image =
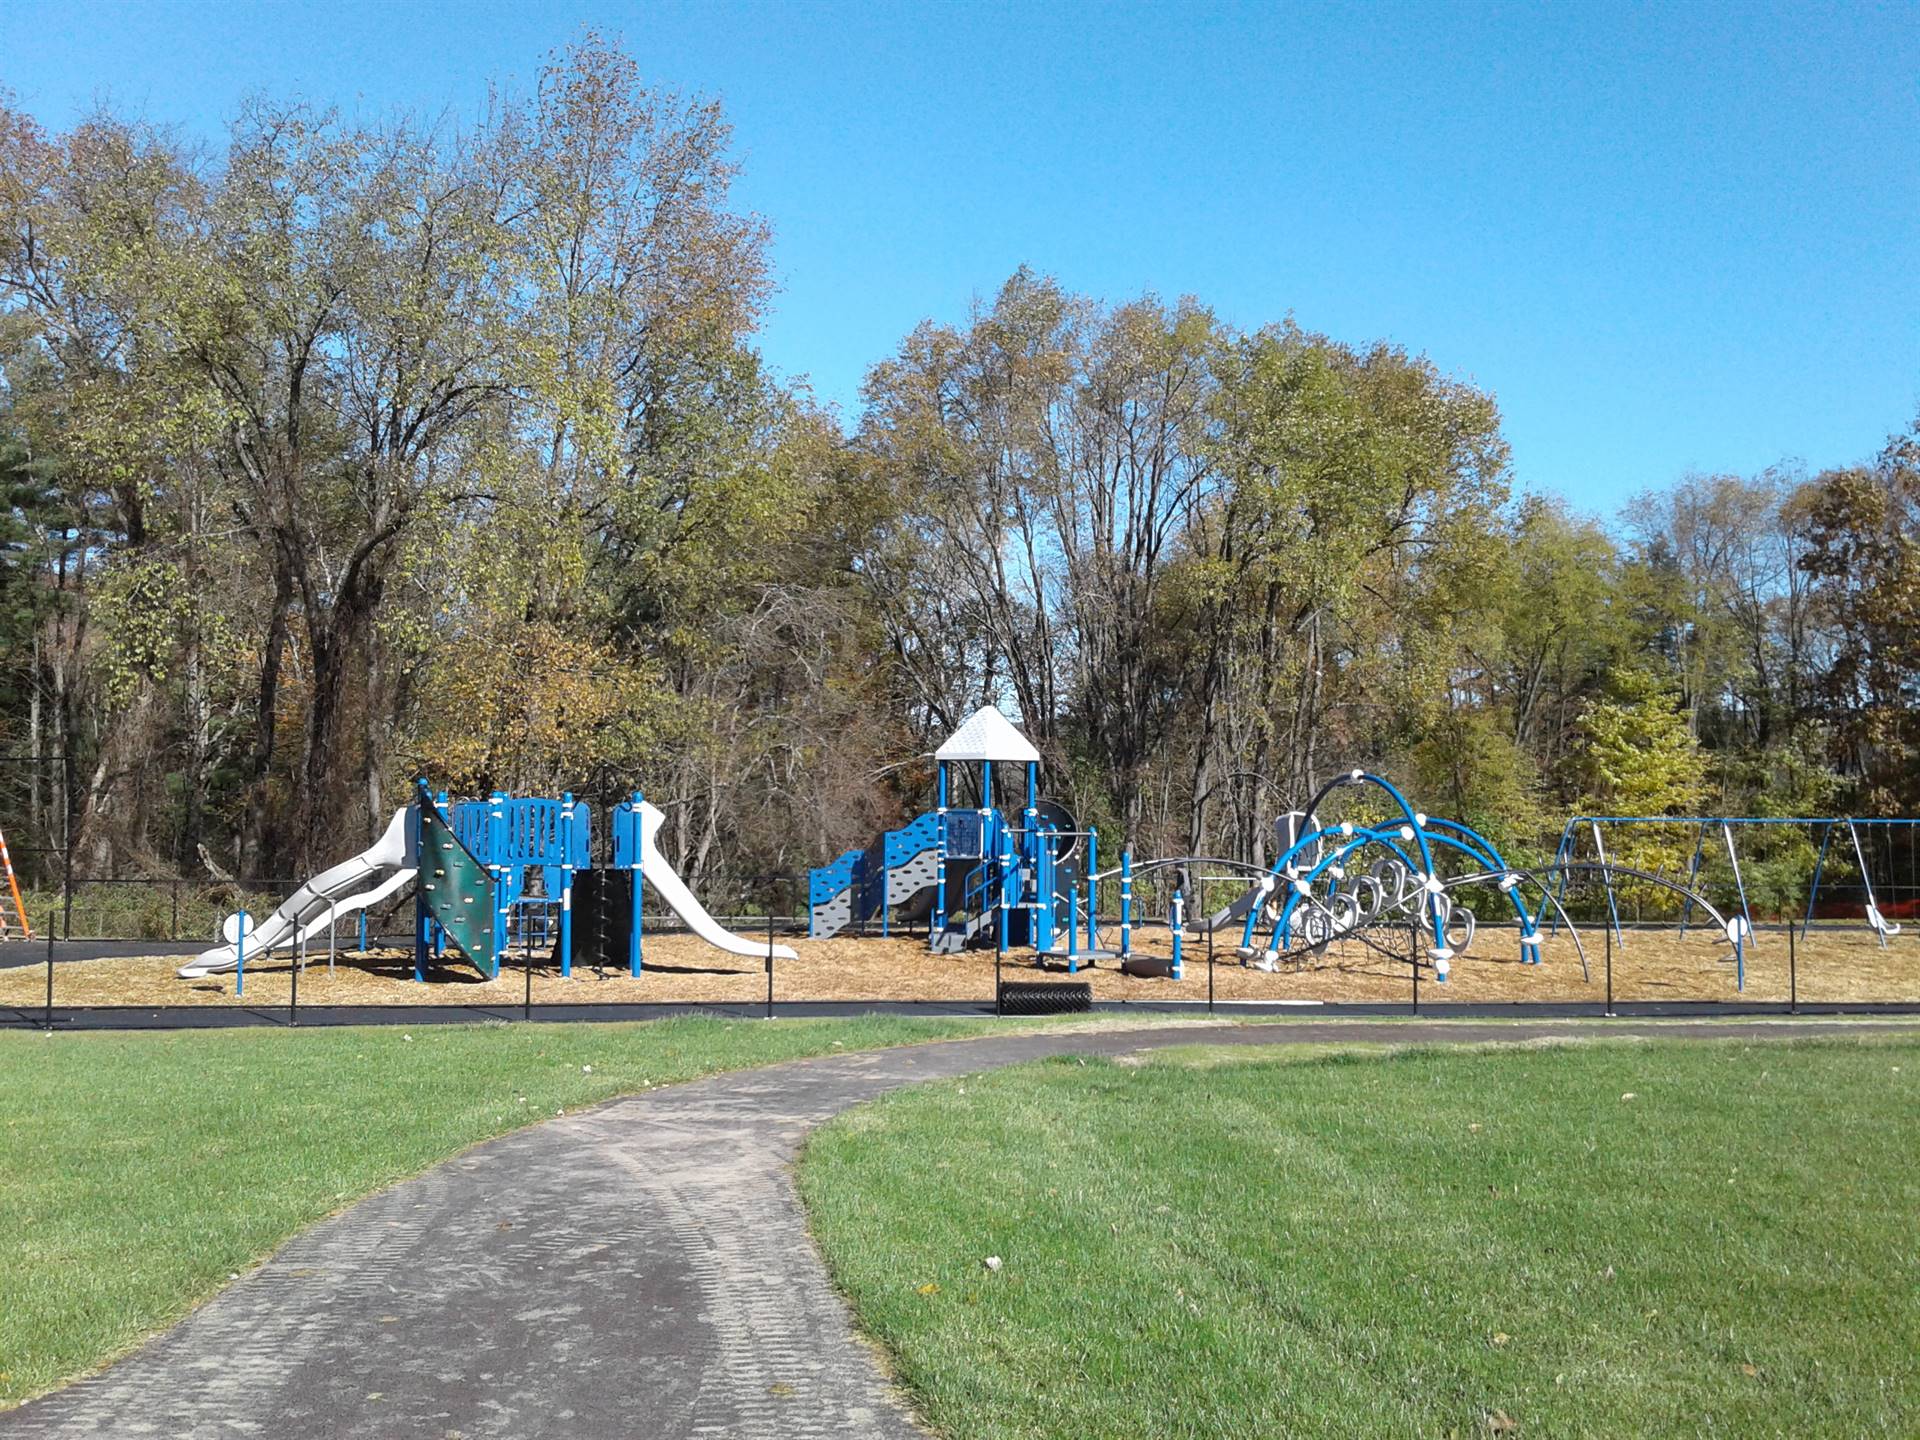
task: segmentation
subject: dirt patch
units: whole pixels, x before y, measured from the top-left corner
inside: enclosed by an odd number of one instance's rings
[[[935,957],[919,938],[790,939],[800,958],[776,963],[775,996],[783,1001],[925,1001],[992,1000],[995,964],[992,950]],[[1670,931],[1630,931],[1612,952],[1615,1000],[1787,1000],[1790,952],[1785,932],[1763,931],[1746,946],[1746,991],[1737,990],[1731,948],[1696,931],[1683,938]],[[727,955],[687,935],[649,934],[642,976],[578,966],[567,979],[545,962],[532,966],[534,1003],[755,1002],[767,994],[765,961]],[[1515,932],[1485,928],[1442,988],[1428,971],[1420,980],[1423,998],[1469,1001],[1597,1001],[1605,996],[1605,936],[1599,929],[1583,930],[1587,973],[1567,932],[1546,941],[1540,965],[1522,965]],[[233,975],[176,979],[181,957],[101,959],[55,966],[56,1005],[285,1005],[290,994],[291,958],[284,951],[248,966],[243,997],[235,997]],[[429,972],[429,984],[414,982],[411,955],[394,949],[359,954],[343,949],[330,970],[323,951],[311,956],[299,982],[302,1004],[439,1004],[501,1007],[521,1004],[527,982],[516,954],[493,982],[456,963]],[[1403,935],[1394,955],[1351,941],[1263,973],[1221,948],[1212,969],[1214,995],[1220,1001],[1404,1003],[1413,986]],[[1798,998],[1807,1001],[1920,1001],[1920,941],[1903,934],[1884,948],[1862,927],[1817,929],[1795,943]],[[1080,967],[1097,1000],[1205,1000],[1209,989],[1204,938],[1185,942],[1182,980],[1123,975],[1111,958]],[[44,971],[26,968],[0,971],[0,1005],[32,1007],[44,1002]],[[1143,928],[1136,936],[1137,955],[1168,955],[1171,940],[1164,928]],[[1015,951],[1004,959],[1007,979],[1031,978],[1037,973],[1032,953]]]

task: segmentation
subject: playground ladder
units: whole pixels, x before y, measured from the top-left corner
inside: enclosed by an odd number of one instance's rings
[[[4,868],[7,885],[5,894],[0,896],[0,938],[6,938],[12,929],[17,927],[23,937],[30,940],[33,936],[3,832],[0,832],[0,868]],[[4,904],[9,898],[13,908],[13,918],[9,919]]]

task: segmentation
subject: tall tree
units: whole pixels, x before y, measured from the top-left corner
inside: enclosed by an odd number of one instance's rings
[[[1920,810],[1920,421],[1906,432],[1892,438],[1871,466],[1826,472],[1815,480],[1801,500],[1809,545],[1799,564],[1813,578],[1834,630],[1833,650],[1819,683],[1840,769],[1858,783],[1857,809],[1870,814],[1911,815]]]

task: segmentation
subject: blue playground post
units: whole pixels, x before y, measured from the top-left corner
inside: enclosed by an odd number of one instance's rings
[[[937,765],[936,845],[935,849],[936,891],[929,935],[939,934],[945,929],[947,909],[946,882],[948,792],[948,775],[947,762],[939,761]]]
[[[562,856],[560,910],[560,950],[563,977],[571,977],[571,903],[577,847],[576,838],[579,818],[572,793],[563,791],[560,836]]]
[[[423,881],[417,877],[427,869],[424,812],[421,807],[429,801],[425,779],[421,777],[416,780],[416,801],[413,807],[412,819],[414,850],[416,861],[414,959],[414,979],[424,984],[425,957],[427,952],[429,917]]]
[[[640,810],[644,798],[642,792],[637,790],[633,793],[629,821],[632,827],[632,843],[630,863],[632,877],[631,896],[631,920],[629,946],[630,976],[637,978],[643,971],[643,916],[642,849],[644,838]]]
[[[358,922],[358,952],[364,956],[367,949],[367,914],[364,906],[359,913]]]
[[[1012,837],[1006,827],[1001,826],[996,837],[995,853],[998,872],[991,883],[983,888],[983,895],[992,894],[997,910],[998,948],[1003,955],[1007,947],[1009,914],[1008,889],[1018,885],[1017,868],[1012,846]]]
[[[1043,858],[1047,838],[1038,833],[1037,791],[1037,764],[1030,762],[1026,765],[1026,803],[1022,813],[1021,858],[1026,866],[1016,865],[1014,875],[1015,884],[1014,903],[1025,903],[1029,898],[1025,891],[1026,876],[1029,871],[1033,882],[1032,900],[1036,906],[1045,904],[1046,888],[1043,884],[1045,864]],[[1043,921],[1041,909],[1028,910],[1028,943],[1039,949],[1043,925],[1049,933],[1045,939],[1050,943],[1050,921]]]
[[[1068,968],[1070,974],[1077,974],[1078,948],[1079,894],[1077,884],[1069,886],[1069,920],[1067,932],[1068,942]]]
[[[1086,945],[1089,950],[1097,949],[1097,882],[1095,878],[1098,870],[1097,831],[1089,830],[1088,835],[1088,855],[1087,866],[1088,900],[1086,918]]]
[[[1172,897],[1170,914],[1172,930],[1172,960],[1171,973],[1173,980],[1183,979],[1182,962],[1183,897],[1181,889],[1176,886]]]
[[[503,862],[508,852],[508,833],[506,813],[507,795],[497,788],[489,795],[485,826],[482,835],[483,850],[479,858],[485,863],[495,898],[495,912],[493,917],[494,951],[496,957],[507,952],[510,927],[511,886],[506,883],[507,866]]]
[[[1129,958],[1131,953],[1132,893],[1132,872],[1130,848],[1123,847],[1120,868],[1121,884],[1120,895],[1121,913],[1119,954],[1122,959]]]
[[[433,953],[436,960],[443,959],[445,952],[445,936],[444,927],[437,921],[431,921],[431,929],[433,944]],[[451,823],[448,792],[441,790],[436,795],[435,806],[440,818]]]

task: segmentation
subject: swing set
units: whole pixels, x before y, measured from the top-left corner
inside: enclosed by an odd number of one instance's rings
[[[1818,830],[1818,849],[1801,926],[1803,935],[1816,917],[1822,882],[1835,839],[1839,837],[1857,867],[1864,896],[1859,913],[1882,947],[1902,930],[1897,918],[1915,918],[1920,908],[1920,818],[1657,816],[1576,816],[1567,823],[1555,852],[1555,867],[1573,861],[1584,837],[1590,837],[1605,894],[1609,921],[1616,943],[1625,944],[1606,840],[1607,827],[1694,827],[1694,844],[1685,884],[1688,891],[1696,890],[1710,850],[1724,851],[1738,903],[1738,920],[1745,940],[1755,934],[1748,890],[1736,841],[1736,831],[1762,827],[1806,827],[1809,835]],[[1902,888],[1893,883],[1896,835],[1903,830],[1908,837],[1910,883]],[[1679,932],[1683,937],[1692,918],[1693,902],[1689,896],[1681,912]],[[1873,863],[1884,856],[1882,891],[1875,890]],[[1825,915],[1851,912],[1855,906],[1828,901]],[[1883,897],[1905,888],[1909,898],[1882,903]]]

